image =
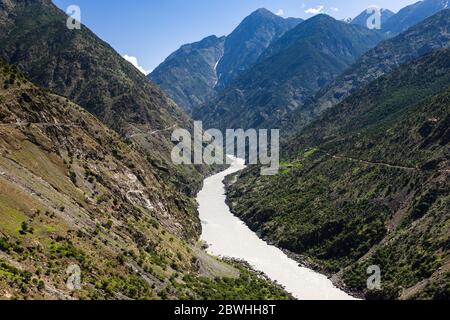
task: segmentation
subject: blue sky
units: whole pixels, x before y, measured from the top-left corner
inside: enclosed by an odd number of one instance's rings
[[[81,21],[99,36],[110,44],[122,55],[135,56],[143,70],[150,71],[165,59],[169,54],[177,49],[183,44],[197,41],[209,35],[215,34],[219,36],[229,34],[245,17],[258,8],[264,7],[285,17],[295,17],[308,18],[313,16],[310,12],[318,10],[331,15],[339,19],[354,17],[371,5],[376,5],[396,12],[404,6],[417,2],[416,0],[53,0],[55,4],[65,11],[69,5],[78,5],[81,9]]]

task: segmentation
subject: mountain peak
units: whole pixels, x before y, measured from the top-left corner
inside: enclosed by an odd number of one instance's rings
[[[274,13],[269,10],[265,8],[260,8],[254,11],[254,12],[249,15],[251,16],[277,16]]]
[[[334,22],[338,22],[338,21],[329,15],[325,14],[319,14],[313,17],[308,20],[305,21],[310,23],[327,22],[325,23]]]

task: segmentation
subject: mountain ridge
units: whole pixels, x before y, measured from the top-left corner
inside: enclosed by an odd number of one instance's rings
[[[423,0],[406,7],[402,9],[388,20],[382,27],[384,31],[393,34],[397,34],[405,31],[411,27],[422,21],[427,18],[439,12],[440,10],[449,9],[449,2],[446,0]]]
[[[362,26],[367,27],[367,22],[369,19],[373,14],[371,11],[371,13],[367,13],[367,11],[363,11],[349,23],[354,24],[356,24]],[[381,26],[383,26],[391,17],[395,15],[395,13],[388,9],[382,8],[380,9],[381,13]]]
[[[435,49],[449,47],[450,43],[450,37],[446,31],[450,25],[450,10],[444,10],[427,19],[405,32],[395,37],[384,41],[363,55],[345,71],[328,85],[318,92],[316,96],[310,103],[303,114],[300,112],[295,112],[292,117],[292,121],[288,125],[288,131],[293,132],[300,130],[312,119],[326,110],[334,106],[353,93],[379,77],[394,70],[403,64],[410,62],[410,61]]]
[[[265,8],[261,8],[248,15],[227,37],[220,37],[220,44],[206,48],[202,51],[198,48],[208,37],[199,42],[185,45],[173,53],[148,76],[163,88],[166,93],[176,102],[190,112],[195,108],[201,106],[214,98],[230,82],[256,62],[262,52],[274,41],[287,31],[303,21],[302,19],[292,18],[285,19],[276,15]],[[211,52],[217,46],[215,52]],[[214,56],[212,60],[209,55]],[[214,63],[209,62],[214,59]]]
[[[260,8],[244,19],[227,37],[225,41],[224,56],[217,65],[217,71],[219,79],[215,90],[220,91],[258,60],[261,54],[269,45],[275,41],[285,33],[303,21],[302,19],[294,18],[289,18],[285,19],[264,8]]]
[[[169,299],[231,299],[238,288],[247,299],[290,299],[281,289],[238,263],[225,263],[206,254],[197,244],[200,227],[198,220],[195,201],[171,186],[141,152],[138,146],[127,143],[117,134],[84,109],[66,98],[34,85],[14,66],[7,65],[0,61],[0,298],[5,299],[91,300],[112,299],[116,300]],[[68,272],[81,271],[80,287],[73,291],[68,285]]]
[[[377,44],[384,37],[381,33],[357,26],[338,21],[327,15],[317,15],[287,32],[278,40],[271,45],[261,56],[258,62],[238,78],[214,100],[202,107],[195,108],[193,114],[194,118],[203,120],[207,126],[220,129],[239,127],[246,128],[256,128],[269,127],[283,123],[294,109],[301,108],[320,89],[346,69],[360,55]]]
[[[181,170],[172,164],[170,153],[173,146],[169,133],[163,130],[174,126],[192,130],[193,125],[189,116],[130,63],[124,59],[108,44],[99,38],[84,25],[78,30],[69,30],[66,26],[67,16],[50,1],[37,1],[0,0],[1,5],[5,8],[0,19],[0,57],[10,64],[15,64],[29,77],[32,82],[47,88],[67,97],[93,114],[125,138],[132,136],[133,142],[139,145],[148,157],[160,170],[160,175],[168,177],[170,172],[174,177],[167,179],[192,197],[199,189],[203,179],[202,171],[208,168],[187,167]]]

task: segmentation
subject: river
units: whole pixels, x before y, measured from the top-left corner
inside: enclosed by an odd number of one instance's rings
[[[209,245],[208,251],[211,255],[234,258],[246,261],[256,270],[263,272],[271,279],[281,285],[296,298],[302,300],[348,300],[353,298],[343,291],[335,287],[327,277],[307,268],[302,267],[278,248],[269,245],[248,228],[241,220],[232,214],[226,202],[224,178],[245,168],[244,160],[233,158],[233,163],[230,168],[205,180],[203,189],[198,195],[199,211],[203,229],[201,239]]]

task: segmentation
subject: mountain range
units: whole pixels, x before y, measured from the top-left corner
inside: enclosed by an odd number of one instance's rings
[[[395,37],[385,41],[366,53],[349,68],[316,95],[315,99],[305,111],[301,110],[293,117],[294,120],[291,126],[294,131],[308,123],[309,119],[340,102],[352,93],[357,91],[372,81],[385,74],[412,60],[433,50],[441,48],[448,48],[450,45],[450,35],[446,32],[450,26],[450,10],[444,10]]]
[[[217,65],[218,82],[216,87],[219,91],[224,88],[257,61],[262,53],[275,41],[281,37],[284,33],[293,28],[304,20],[297,18],[289,18],[285,19],[272,13],[266,9],[262,8],[257,10],[242,21],[241,23],[230,35],[226,37],[224,55],[220,60]]]
[[[228,202],[234,213],[246,222],[249,227],[271,243],[293,252],[302,263],[342,280],[347,289],[368,299],[446,299],[449,293],[450,265],[448,225],[449,219],[450,129],[450,50],[442,49],[428,54],[378,79],[329,110],[285,143],[280,173],[272,177],[261,177],[254,166],[229,181]],[[382,290],[368,290],[367,285],[367,267],[377,265],[383,271]]]
[[[450,80],[448,76],[450,58],[449,35],[450,12],[447,1],[426,0],[407,7],[395,14],[387,10],[382,11],[382,29],[378,32],[365,28],[368,15],[364,12],[348,25],[325,15],[319,15],[301,23],[270,44],[253,64],[218,92],[217,97],[192,109],[194,118],[203,120],[209,128],[281,128],[283,133],[281,173],[273,177],[260,177],[258,167],[252,167],[228,180],[227,201],[233,212],[264,239],[291,252],[301,263],[330,275],[341,286],[358,296],[369,299],[448,299],[450,287],[448,232],[450,152],[449,148]],[[379,266],[384,274],[382,290],[368,290],[366,284],[367,268],[372,265]],[[364,37],[367,42],[350,55],[349,48],[355,49]]]
[[[238,290],[240,299],[290,299],[289,295],[279,287],[238,262],[226,262],[208,255],[198,243],[201,227],[194,198],[204,177],[218,168],[175,166],[170,159],[171,147],[170,132],[177,127],[192,128],[191,119],[155,85],[83,25],[81,30],[69,30],[66,26],[67,16],[48,0],[0,0],[0,298],[8,299],[234,299]],[[81,272],[83,286],[74,292],[67,284],[68,273],[77,269]]]
[[[450,8],[448,0],[424,0],[411,5],[404,8],[397,13],[389,19],[382,25],[383,31],[384,31],[390,34],[397,34],[405,31],[411,27],[442,10]]]
[[[212,67],[212,63],[204,63],[205,68],[199,68],[199,71],[192,69],[180,50],[171,55],[172,63],[162,63],[149,78],[154,79],[174,100],[193,114],[194,118],[203,120],[211,126],[218,126],[213,120],[217,118],[220,123],[223,115],[227,118],[224,122],[228,125],[248,126],[253,123],[271,126],[279,126],[285,122],[291,112],[303,105],[305,99],[309,101],[310,93],[302,92],[305,88],[294,85],[295,90],[289,87],[289,79],[279,79],[273,80],[286,88],[284,93],[277,93],[282,98],[272,97],[278,101],[259,101],[262,97],[256,92],[267,88],[249,80],[250,69],[263,62],[264,56],[268,57],[267,52],[274,43],[287,32],[302,22],[302,20],[290,18],[286,19],[279,17],[265,9],[259,9],[246,18],[230,35],[225,38],[224,55]],[[395,14],[387,9],[381,9],[382,16],[380,32],[384,33],[386,38],[393,37],[442,10],[448,8],[448,2],[444,0],[425,0],[406,7]],[[353,25],[367,27],[367,20],[371,15],[364,11],[349,22]],[[324,83],[335,77],[333,70],[327,70],[325,79],[320,79],[319,89],[323,89]],[[244,111],[244,120],[239,120],[241,113],[233,117],[232,112],[241,111],[242,106],[250,111]],[[270,74],[274,69],[270,68],[265,76],[270,79],[277,76]],[[187,78],[180,70],[189,70],[190,74]],[[231,112],[230,106],[237,106],[237,110]],[[166,75],[167,79],[162,79],[160,75]],[[313,82],[305,86],[315,86]],[[204,79],[195,82],[191,79]],[[279,111],[278,103],[282,104]],[[251,98],[256,95],[258,99]],[[252,83],[256,86],[251,88]],[[181,92],[184,97],[180,98]],[[310,106],[310,102],[305,103]]]
[[[450,11],[446,0],[423,0],[394,13],[386,9],[382,11],[382,30],[368,30],[366,11],[347,23],[321,13],[307,20],[280,17],[263,8],[252,13],[227,37],[210,36],[200,41],[182,46],[146,77],[83,24],[80,31],[66,28],[67,15],[48,0],[0,0],[0,299],[175,299],[272,300],[293,298],[282,288],[240,261],[211,257],[199,240],[202,230],[195,198],[206,177],[226,167],[198,165],[178,166],[171,161],[171,132],[177,128],[193,130],[193,118],[204,121],[204,128],[281,128],[281,157],[279,174],[263,177],[257,164],[225,179],[227,201],[231,211],[267,242],[281,248],[300,264],[329,276],[337,286],[356,297],[368,299],[448,299],[450,295],[450,37]],[[69,267],[80,267],[84,285],[74,292],[66,284]],[[368,269],[375,266],[381,270],[381,288],[372,289],[367,286]]]
[[[382,34],[357,25],[352,25],[338,21],[327,15],[317,15],[285,33],[282,37],[267,48],[257,63],[240,76],[221,93],[218,97],[207,104],[194,109],[193,114],[194,118],[203,120],[207,127],[223,129],[228,128],[257,128],[270,127],[286,121],[292,111],[300,108],[320,90],[351,65],[361,55],[384,39]]]
[[[285,19],[274,14],[266,9],[257,10],[244,19],[234,31],[228,36],[219,38],[212,36],[208,37],[197,43],[185,45],[171,55],[147,77],[162,87],[175,102],[189,111],[215,98],[217,93],[257,61],[262,52],[274,41],[281,37],[284,33],[299,24],[303,20],[291,18]]]
[[[362,26],[367,27],[367,23],[373,14],[374,14],[373,11],[369,11],[369,13],[366,9],[366,11],[364,11],[359,15],[350,21],[351,24],[354,24]],[[381,8],[380,10],[381,16],[381,26],[383,26],[391,17],[395,15],[396,14],[388,9]]]
[[[202,105],[214,97],[216,93],[215,88],[218,82],[218,78],[216,70],[218,62],[224,55],[224,49],[225,37],[210,36],[196,43],[185,45],[171,55],[149,75],[149,79],[160,86],[178,105],[189,111],[196,105]]]

